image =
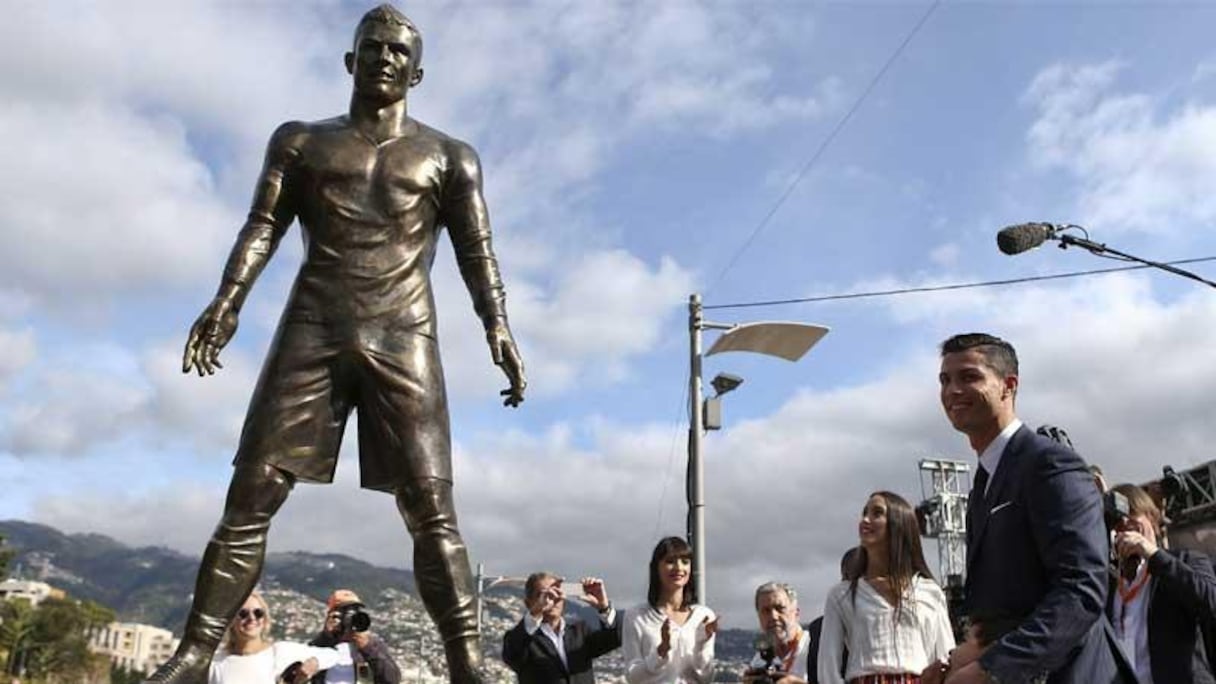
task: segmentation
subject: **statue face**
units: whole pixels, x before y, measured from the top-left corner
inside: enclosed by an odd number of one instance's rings
[[[403,99],[407,91],[421,80],[422,72],[417,62],[417,36],[407,28],[378,23],[373,23],[364,27],[357,39],[354,52],[346,54],[347,71],[353,75],[355,93],[362,97],[372,98],[386,105]]]

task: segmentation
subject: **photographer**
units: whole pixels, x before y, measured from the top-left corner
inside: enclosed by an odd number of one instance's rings
[[[1123,484],[1114,487],[1108,495],[1107,510],[1113,512],[1114,549],[1119,568],[1115,585],[1108,598],[1108,614],[1123,647],[1132,662],[1139,681],[1160,684],[1215,683],[1210,661],[1204,658],[1204,637],[1210,637],[1216,624],[1216,578],[1211,561],[1202,553],[1186,550],[1173,551],[1160,547],[1163,515],[1151,497],[1137,485]],[[1125,497],[1125,507],[1116,495]]]
[[[401,674],[384,641],[369,631],[370,618],[358,596],[352,590],[340,589],[333,592],[328,599],[325,625],[323,630],[309,645],[336,647],[339,654],[338,662],[315,676],[311,681],[315,684],[400,684]]]
[[[762,634],[757,642],[757,652],[744,675],[744,683],[749,684],[805,684],[808,680],[808,657],[810,646],[810,634],[799,625],[799,611],[796,592],[786,583],[768,582],[758,587],[755,594],[755,606]]]
[[[566,621],[564,614],[566,595],[562,587],[564,579],[548,572],[537,572],[529,575],[524,588],[525,614],[515,626],[503,635],[502,659],[515,673],[519,684],[594,684],[593,659],[621,647],[621,615],[612,607],[603,580],[592,577],[582,578],[580,600],[596,609],[600,619],[590,625],[580,620]]]

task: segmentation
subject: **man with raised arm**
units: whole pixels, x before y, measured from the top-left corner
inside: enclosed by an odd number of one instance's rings
[[[176,654],[150,678],[154,682],[201,682],[224,629],[260,576],[270,520],[297,481],[331,482],[345,423],[352,409],[358,411],[361,485],[393,494],[414,543],[414,568],[419,594],[442,636],[452,682],[479,684],[481,654],[469,560],[457,526],[453,497],[448,409],[437,341],[435,308],[429,273],[442,227],[448,228],[460,270],[484,326],[492,357],[509,379],[504,404],[518,406],[526,385],[521,360],[507,322],[503,288],[491,240],[478,157],[471,147],[407,116],[407,91],[421,81],[422,38],[413,23],[395,8],[382,4],[362,17],[344,64],[354,80],[349,113],[329,120],[285,123],[272,135],[249,215],[230,254],[217,295],[191,328],[182,369],[210,375],[220,366],[218,355],[233,336],[246,295],[295,218],[299,220],[305,243],[305,256],[249,406],[223,515],[204,554],[184,637]]]

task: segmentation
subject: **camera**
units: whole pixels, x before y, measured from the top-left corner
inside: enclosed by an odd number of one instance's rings
[[[745,672],[746,681],[752,682],[763,681],[776,682],[784,675],[778,669],[775,643],[772,636],[766,632],[762,632],[754,642],[754,647],[758,654],[760,660],[765,664],[761,667],[751,668]]]
[[[1103,497],[1103,509],[1106,526],[1109,530],[1113,530],[1124,520],[1130,516],[1130,508],[1128,500],[1126,496],[1119,492],[1111,490],[1105,493]]]
[[[299,675],[303,667],[303,663],[300,661],[295,661],[282,671],[277,681],[281,683],[289,684],[293,684]]]
[[[370,616],[366,611],[363,603],[348,603],[336,608],[334,612],[337,613],[339,623],[336,632],[343,637],[359,632],[365,632],[370,628],[371,622]]]

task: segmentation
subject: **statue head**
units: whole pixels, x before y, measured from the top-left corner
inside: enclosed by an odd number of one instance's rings
[[[420,32],[409,18],[391,5],[382,4],[365,13],[356,27],[352,51],[345,54],[345,64],[348,72],[353,76],[355,92],[360,96],[373,98],[387,103],[403,99],[408,89],[418,84],[424,75],[421,67],[422,43]]]

